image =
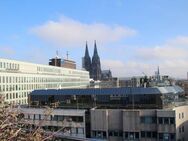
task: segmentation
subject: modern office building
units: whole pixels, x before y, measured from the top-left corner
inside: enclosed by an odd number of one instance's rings
[[[89,84],[89,72],[75,69],[71,69],[53,66],[37,64],[19,61],[6,59],[0,59],[0,94],[4,96],[4,101],[11,103],[27,104],[28,99],[27,97],[30,92],[37,89],[54,89],[75,88],[83,88],[88,86]]]
[[[180,87],[176,86],[170,86],[168,87],[156,87],[146,88],[140,87],[134,88],[130,87],[108,88],[96,88],[74,89],[69,89],[53,90],[55,89],[47,90],[35,90],[30,93],[29,98],[29,105],[48,106],[49,106],[55,103],[59,103],[59,106],[65,107],[67,106],[76,107],[74,108],[87,107],[89,108],[98,107],[119,108],[124,109],[130,109],[134,108],[141,109],[160,109],[168,106],[174,103],[171,102],[179,100],[180,95],[184,92],[183,91]]]
[[[93,139],[113,141],[153,141],[184,141],[188,140],[187,132],[188,130],[188,117],[187,113],[188,107],[188,103],[186,98],[183,94],[183,90],[177,86],[167,86],[163,87],[155,87],[145,88],[141,87],[113,88],[98,88],[74,89],[52,90],[36,90],[31,93],[29,97],[29,106],[38,107],[49,105],[50,106],[54,106],[54,103],[57,103],[56,108],[69,109],[69,108],[86,110],[88,114],[86,119],[90,119],[89,120],[86,125],[86,134],[89,134],[86,137]]]

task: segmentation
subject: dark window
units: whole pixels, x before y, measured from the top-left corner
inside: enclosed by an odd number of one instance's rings
[[[53,120],[56,121],[58,120],[58,115],[54,115]]]
[[[170,136],[171,140],[175,140],[175,134],[171,134]]]
[[[163,137],[163,133],[159,133],[159,139],[161,139],[162,141]]]
[[[162,117],[159,117],[158,120],[159,124],[163,124],[163,120]]]
[[[182,118],[184,118],[184,113],[182,113]]]
[[[179,127],[179,133],[181,133],[181,127]]]
[[[164,124],[169,124],[169,118],[165,117],[164,120]]]
[[[135,138],[138,139],[139,139],[139,132],[135,132]]]
[[[96,131],[93,131],[93,136],[96,137]]]
[[[145,138],[145,132],[143,131],[141,131],[141,137],[144,138]]]
[[[129,139],[134,139],[134,132],[130,132],[129,135]]]
[[[141,122],[141,123],[145,123],[145,118],[143,117],[140,118]]]
[[[77,122],[83,122],[83,117],[81,116],[73,116],[71,117],[72,121]]]
[[[112,136],[112,131],[109,131],[109,136]]]
[[[64,120],[64,116],[60,115],[57,116],[58,120],[59,121],[63,121]]]
[[[120,138],[121,137],[123,136],[123,132],[121,130],[119,133]]]
[[[103,132],[103,137],[106,137],[106,132]]]
[[[116,136],[118,136],[118,132],[116,130],[114,133],[114,136],[118,137]]]
[[[151,138],[151,132],[146,132],[147,138]]]
[[[152,132],[152,138],[157,138],[157,132]]]
[[[174,124],[175,123],[175,119],[176,118],[172,117],[170,119],[170,124]]]
[[[152,117],[152,123],[156,123],[156,117]]]
[[[125,134],[125,139],[128,139],[128,132],[123,133]]]
[[[184,126],[182,126],[182,132],[184,132]]]

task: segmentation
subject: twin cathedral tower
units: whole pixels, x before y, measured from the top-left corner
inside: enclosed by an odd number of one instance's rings
[[[94,43],[94,51],[92,59],[92,61],[89,54],[87,42],[86,41],[85,56],[83,58],[83,63],[82,61],[83,67],[84,68],[88,71],[89,71],[90,77],[91,78],[93,78],[95,80],[101,80],[101,69],[100,58],[98,54],[97,49],[96,40]]]

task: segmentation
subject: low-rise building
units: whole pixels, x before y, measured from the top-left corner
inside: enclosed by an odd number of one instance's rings
[[[82,138],[86,138],[86,110],[78,109],[60,109],[42,108],[38,108],[23,107],[19,108],[20,112],[24,114],[24,118],[27,123],[25,124],[27,129],[34,129],[36,125],[37,126],[41,126],[46,132],[56,132],[60,135],[62,136],[66,136]]]
[[[121,88],[100,88],[96,89],[92,88],[78,89],[47,90],[36,90],[31,93],[29,97],[30,99],[29,106],[46,106],[46,105],[54,107],[54,103],[56,108],[60,108],[63,114],[65,108],[70,110],[69,114],[71,115],[73,109],[75,109],[75,115],[77,110],[82,110],[84,111],[82,115],[85,113],[85,129],[85,133],[87,138],[99,140],[118,141],[128,141],[132,140],[137,141],[184,141],[188,140],[187,132],[188,130],[188,114],[187,116],[188,104],[187,99],[182,95],[183,91],[180,87],[176,86],[167,86],[165,87],[151,87],[147,88],[139,87],[131,88],[133,87]],[[62,124],[58,124],[62,126]]]
[[[188,140],[188,116],[187,114],[188,108],[187,104],[186,106],[181,106],[170,109],[113,109],[91,109],[91,137],[96,138],[106,139],[109,141],[128,141],[132,140],[137,141],[177,141],[184,141]]]

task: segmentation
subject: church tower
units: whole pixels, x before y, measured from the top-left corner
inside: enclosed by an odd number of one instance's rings
[[[89,70],[90,77],[91,75],[91,59],[89,55],[88,46],[86,41],[85,55],[83,59],[83,66],[88,72]]]
[[[94,53],[92,59],[92,68],[91,77],[95,80],[101,80],[101,67],[100,60],[97,50],[96,40],[95,42],[94,45]]]

